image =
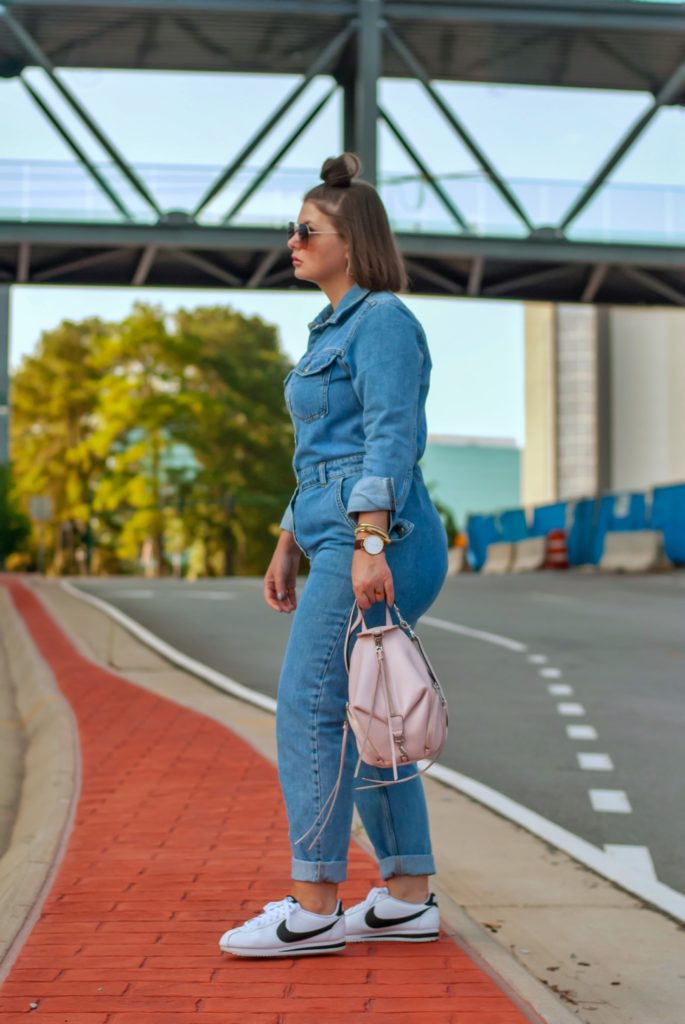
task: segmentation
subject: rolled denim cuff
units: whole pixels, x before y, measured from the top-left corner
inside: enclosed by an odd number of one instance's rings
[[[436,866],[432,854],[420,854],[418,855],[408,855],[392,856],[381,859],[378,863],[381,879],[386,880],[394,875],[415,875],[419,876],[436,874]]]
[[[286,530],[292,533],[294,530],[293,516],[290,502],[284,513],[279,525],[281,529]]]
[[[313,882],[325,881],[338,883],[346,880],[347,874],[347,861],[320,862],[310,861],[303,861],[292,857],[291,862],[291,878],[295,880]]]
[[[392,477],[364,476],[357,481],[351,490],[347,506],[347,513],[377,510],[394,510],[396,506],[394,481]]]

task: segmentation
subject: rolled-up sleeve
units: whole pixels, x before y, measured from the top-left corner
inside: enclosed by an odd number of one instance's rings
[[[371,308],[366,314],[348,348],[345,359],[350,372],[352,385],[362,407],[365,452],[362,469],[363,475],[352,488],[347,505],[347,513],[375,510],[389,510],[391,529],[400,513],[409,491],[417,452],[417,422],[422,372],[425,357],[420,328],[410,313],[395,305],[383,303]]]

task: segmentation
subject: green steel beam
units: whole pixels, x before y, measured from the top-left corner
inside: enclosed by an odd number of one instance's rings
[[[640,10],[634,2],[618,2],[604,3],[593,0],[532,0],[521,2],[514,0],[483,0],[479,3],[401,3],[389,1],[384,6],[384,15],[391,19],[417,22],[432,21],[456,24],[483,23],[493,25],[518,25],[534,27],[547,27],[583,30],[650,31],[683,31],[684,3],[682,11],[672,5],[656,6],[648,3]]]
[[[295,142],[315,119],[336,91],[338,85],[333,85],[310,111],[306,117],[302,120],[270,160],[233,204],[223,219],[223,223],[228,224],[260,186]]]
[[[469,226],[466,220],[445,190],[428,168],[425,163],[406,138],[399,127],[384,109],[379,107],[379,112],[383,120],[418,169],[423,178],[431,188],[462,230],[469,231]]]
[[[33,100],[83,166],[86,171],[95,182],[97,186],[111,201],[127,221],[133,221],[133,216],[123,201],[77,142],[62,123],[46,102],[27,80],[24,75],[20,73],[19,80]]]
[[[563,218],[558,227],[563,232],[572,223],[587,206],[614,169],[632,147],[662,107],[682,96],[685,86],[685,61],[683,61],[659,90],[653,102],[635,122],[616,146]]]
[[[308,69],[302,79],[244,146],[232,161],[210,186],[193,211],[193,217],[197,217],[232,178],[245,161],[271,131],[301,95],[314,77],[326,71],[344,47],[356,30],[356,22],[353,21],[340,33],[334,38]]]
[[[185,249],[231,253],[245,252],[260,253],[279,248],[287,249],[285,231],[273,228],[196,225],[191,223],[175,224],[121,224],[15,221],[0,221],[0,246],[18,246],[23,243],[33,246],[36,253],[39,246],[97,250],[126,247],[135,251],[154,244],[160,254],[166,249]],[[513,239],[508,237],[443,234],[398,233],[397,237],[402,251],[410,258],[455,258],[469,260],[481,256],[487,261],[543,263],[567,263],[593,266],[599,262],[657,268],[668,268],[683,273],[683,246],[649,245],[580,241],[551,237],[529,237]]]
[[[576,29],[631,31],[682,31],[685,4],[659,4],[594,0],[498,0],[444,3],[385,1],[382,13],[384,17],[414,22],[439,21],[443,23],[542,26]],[[238,0],[55,0],[6,0],[7,5],[18,11],[33,11],[51,8],[83,8],[113,11],[218,14],[245,13],[337,18],[354,15],[357,5],[351,0]]]
[[[150,206],[158,216],[162,215],[161,209],[145,185],[90,114],[60,78],[51,62],[29,33],[13,16],[6,5],[0,4],[0,18],[7,26],[17,41],[35,63],[43,69],[61,95],[115,163],[134,189]]]
[[[461,122],[435,89],[426,70],[409,48],[388,25],[385,29],[385,36],[405,65],[422,85],[433,102],[438,108],[474,158],[492,181],[493,186],[530,232],[534,227],[526,212],[489,159]]]

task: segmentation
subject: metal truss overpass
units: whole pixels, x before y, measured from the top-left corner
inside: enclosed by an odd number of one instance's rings
[[[428,0],[6,0],[0,3],[0,76],[17,79],[67,146],[106,208],[102,215],[47,218],[0,208],[0,285],[32,283],[193,287],[278,288],[295,286],[282,228],[291,210],[269,223],[247,224],[238,218],[248,201],[267,186],[290,148],[337,92],[341,95],[343,145],[361,155],[365,178],[385,188],[378,166],[378,131],[382,123],[400,145],[445,218],[438,230],[408,230],[394,223],[416,293],[534,300],[685,305],[685,220],[682,215],[669,235],[590,237],[577,229],[582,216],[610,184],[611,174],[663,107],[685,100],[685,4],[614,0]],[[69,87],[58,69],[75,67],[289,74],[299,76],[269,116],[186,208],[168,207]],[[580,184],[562,215],[550,224],[538,216],[515,183],[508,182],[435,84],[441,80],[643,91],[653,99],[622,138],[607,139],[606,156],[590,180]],[[379,102],[378,81],[385,76],[412,79],[419,84],[479,168],[480,182],[505,210],[511,224],[506,232],[478,222],[463,183],[442,179],[431,171],[431,154],[417,151],[402,127]],[[264,166],[250,170],[250,158],[315,81],[329,86]],[[50,98],[55,89],[104,156],[97,162],[86,152]],[[46,74],[39,90],[25,73],[36,66]],[[221,198],[239,181],[230,201]]]

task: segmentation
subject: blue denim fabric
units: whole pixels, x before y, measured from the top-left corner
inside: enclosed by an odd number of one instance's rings
[[[346,499],[346,512],[390,510],[389,535],[395,540],[409,533],[414,524],[399,515],[410,488],[414,466],[424,453],[427,433],[425,407],[432,364],[425,334],[418,320],[398,297],[389,292],[371,292],[354,283],[333,311],[330,302],[311,323],[306,353],[284,379],[284,396],[296,431],[293,465],[296,475],[299,470],[334,457],[363,454],[363,474]],[[292,510],[289,502],[279,525],[292,533]]]
[[[358,790],[364,781],[352,778],[358,755],[353,733],[349,735],[340,790],[326,828],[309,850],[316,828],[297,844],[316,818],[338,775],[347,690],[343,645],[354,596],[351,580],[355,519],[350,512],[390,508],[392,542],[384,552],[394,580],[396,604],[413,627],[439,594],[447,572],[447,539],[444,526],[427,490],[418,462],[425,446],[426,430],[424,408],[431,362],[422,328],[400,301],[389,293],[369,293],[354,285],[331,315],[329,306],[315,320],[307,354],[286,378],[286,400],[297,432],[293,464],[298,482],[281,525],[290,531],[311,565],[294,614],[279,679],[276,724],[279,777],[288,818],[293,880],[341,882],[345,879],[353,809],[356,805],[377,857],[382,880],[397,874],[429,875],[435,872],[422,779],[378,789]],[[367,627],[385,622],[385,602],[376,602],[364,615]],[[373,779],[392,779],[392,770],[363,765],[360,774]],[[398,766],[400,777],[415,774],[416,765]]]

